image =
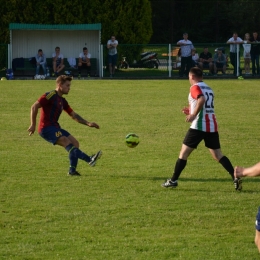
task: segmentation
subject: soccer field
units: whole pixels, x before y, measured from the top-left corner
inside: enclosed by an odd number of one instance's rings
[[[171,176],[185,134],[189,126],[180,110],[188,104],[189,80],[72,80],[72,86],[69,94],[66,98],[73,109],[84,118],[100,125],[99,130],[81,125],[74,121],[64,112],[59,121],[62,127],[68,131],[79,140],[81,150],[89,154],[102,150],[103,154],[95,167],[89,167],[84,161],[79,161],[78,170],[82,176],[76,177],[67,176],[69,162],[67,152],[63,148],[49,144],[36,133],[30,137],[27,132],[30,122],[30,107],[42,94],[55,88],[54,80],[38,81],[16,80],[12,81],[0,81],[0,108],[1,112],[0,123],[1,134],[0,163],[1,167],[0,178],[1,201],[0,206],[0,259],[89,259],[93,260],[116,259],[187,259],[259,259],[259,254],[254,243],[255,227],[255,217],[259,206],[260,178],[243,179],[243,192],[235,192],[230,176],[219,163],[214,161],[202,142],[191,156],[179,180],[179,186],[175,189],[166,189],[161,187],[161,183]],[[258,130],[260,124],[259,109],[259,80],[204,80],[213,88],[215,95],[215,108],[219,129],[222,151],[231,161],[233,165],[248,166],[260,161],[259,150],[260,134]],[[128,148],[124,142],[125,136],[131,132],[138,134],[140,138],[140,144],[135,148]]]

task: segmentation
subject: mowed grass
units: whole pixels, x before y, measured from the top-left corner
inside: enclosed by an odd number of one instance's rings
[[[1,193],[0,214],[0,259],[146,259],[260,259],[254,243],[255,228],[254,223],[259,204],[260,178],[244,179],[242,192],[235,192],[230,176],[218,163],[213,160],[202,142],[198,148],[190,157],[187,165],[180,178],[178,189],[165,189],[160,186],[172,173],[185,134],[189,126],[180,110],[186,105],[189,88],[189,80],[76,80],[72,82],[71,93],[66,97],[73,109],[83,117],[100,125],[100,130],[86,127],[75,122],[65,113],[61,115],[60,124],[80,141],[80,148],[89,155],[102,149],[103,155],[93,169],[81,160],[77,168],[82,177],[71,177],[67,176],[69,162],[67,153],[63,148],[54,146],[43,140],[37,133],[29,138],[27,130],[30,124],[30,107],[43,93],[55,88],[55,81],[16,81],[1,81],[0,108],[1,112],[0,123],[1,132],[0,141],[0,189]],[[260,93],[258,80],[205,80],[215,91],[215,106],[223,153],[228,156],[234,165],[248,166],[260,161],[259,150],[260,137],[259,128],[259,107]],[[124,138],[130,131],[140,135],[140,145],[132,150],[124,144]]]

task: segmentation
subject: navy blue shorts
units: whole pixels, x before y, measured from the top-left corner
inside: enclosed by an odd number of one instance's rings
[[[117,56],[119,55],[116,54],[114,55],[108,55],[108,63],[111,64],[113,65],[111,66],[115,66],[117,62]]]
[[[260,206],[258,209],[258,212],[256,216],[256,220],[255,224],[256,230],[258,230],[260,233]]]
[[[183,144],[191,148],[197,148],[197,147],[202,140],[204,140],[205,146],[210,149],[220,149],[220,145],[219,136],[218,132],[205,132],[198,130],[190,128],[187,133],[184,139]]]
[[[54,145],[55,145],[58,139],[62,136],[66,136],[66,137],[70,136],[70,133],[63,129],[52,126],[50,126],[42,129],[40,133],[39,133],[42,138],[51,143]]]

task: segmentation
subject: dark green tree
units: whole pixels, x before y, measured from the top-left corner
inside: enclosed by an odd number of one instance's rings
[[[241,38],[247,32],[252,32],[253,30],[260,31],[260,0],[217,0],[213,1],[199,0],[150,0],[152,8],[152,16],[153,34],[150,43],[175,43],[182,38],[182,32],[189,32],[189,38],[195,43],[226,42],[232,35],[232,31],[237,31]]]
[[[75,0],[71,1],[59,0],[47,0],[43,1],[35,0],[19,1],[21,0],[12,0],[8,1],[1,1],[2,3],[0,11],[1,18],[0,23],[1,32],[0,33],[0,42],[5,43],[9,43],[9,23],[53,24],[72,24],[95,23],[102,23],[102,43],[105,43],[110,38],[111,34],[115,34],[120,43],[149,43],[152,34],[151,13],[151,8],[149,0],[97,0],[93,1],[87,0]]]

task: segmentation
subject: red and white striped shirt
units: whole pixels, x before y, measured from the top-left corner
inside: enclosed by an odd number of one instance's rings
[[[218,127],[215,115],[214,108],[214,95],[213,91],[208,85],[203,82],[198,82],[190,87],[190,92],[188,97],[190,114],[193,114],[195,108],[197,103],[198,97],[202,95],[205,97],[205,102],[202,109],[201,110],[191,124],[190,128],[195,129],[206,132],[216,132],[218,131]]]

